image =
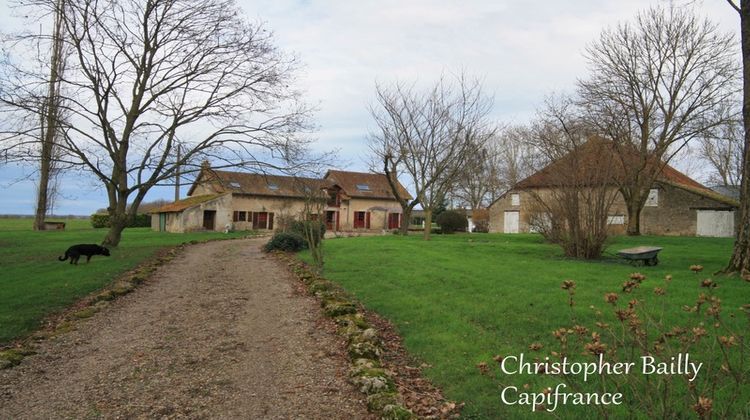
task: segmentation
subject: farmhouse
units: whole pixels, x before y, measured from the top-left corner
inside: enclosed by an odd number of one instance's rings
[[[656,182],[652,185],[646,202],[641,214],[640,226],[642,234],[659,235],[733,237],[738,202],[711,190],[670,166],[665,164]],[[565,156],[518,183],[490,205],[490,231],[506,233],[534,232],[533,220],[550,216],[539,214],[537,197],[549,197],[554,189],[566,184],[560,178],[565,176],[565,171],[560,170],[560,161],[569,157]],[[603,145],[607,144],[605,140],[593,139],[581,147],[587,151],[577,158],[576,170],[591,172],[593,182],[612,182],[596,179],[594,168],[598,165],[614,164],[614,157],[601,155]],[[623,234],[627,225],[627,208],[622,195],[618,192],[608,215],[609,230],[615,234]]]
[[[388,179],[382,174],[365,173],[331,170],[321,179],[295,177],[214,170],[205,163],[188,193],[188,198],[174,202],[152,211],[152,229],[157,231],[180,232],[199,230],[221,231],[226,229],[241,230],[275,230],[292,220],[318,218],[317,212],[306,205],[312,197],[324,197],[325,204],[321,215],[330,231],[378,231],[399,228],[402,221],[401,208],[391,191]],[[403,197],[411,197],[401,184],[396,181]]]

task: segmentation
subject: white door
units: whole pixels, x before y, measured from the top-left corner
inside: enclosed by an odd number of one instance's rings
[[[519,211],[504,211],[504,233],[519,233]]]
[[[734,211],[701,210],[697,210],[697,236],[722,237],[732,237],[734,234]]]

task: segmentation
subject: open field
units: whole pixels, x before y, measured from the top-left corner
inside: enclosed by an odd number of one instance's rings
[[[42,319],[46,316],[62,309],[84,296],[106,285],[120,274],[132,268],[161,248],[180,244],[187,241],[244,236],[242,232],[226,235],[222,233],[203,233],[175,234],[154,232],[147,228],[131,228],[125,230],[119,247],[112,250],[112,257],[94,256],[88,265],[83,257],[77,266],[56,260],[71,245],[81,243],[100,243],[107,229],[93,229],[87,219],[66,219],[66,231],[53,231],[35,232],[31,230],[32,219],[1,218],[0,226],[0,344],[29,333],[38,328]]]
[[[564,258],[556,246],[544,243],[538,235],[436,235],[427,243],[419,235],[348,238],[325,240],[325,276],[341,284],[368,307],[393,321],[403,337],[407,351],[430,366],[426,371],[427,376],[444,389],[449,399],[467,402],[463,413],[470,418],[513,418],[531,416],[531,406],[508,406],[500,402],[500,390],[505,387],[529,385],[527,392],[539,392],[543,387],[556,386],[562,379],[541,375],[502,375],[492,357],[525,354],[529,358],[542,358],[561,348],[551,332],[561,327],[571,328],[575,323],[594,328],[597,320],[621,327],[611,306],[604,301],[604,294],[614,292],[620,293],[619,308],[627,308],[628,300],[636,298],[655,317],[663,317],[665,325],[682,326],[705,315],[690,314],[682,310],[683,305],[694,305],[699,294],[709,290],[700,287],[700,282],[725,264],[731,251],[732,241],[728,239],[665,237],[617,237],[608,250],[608,256],[597,262],[583,262]],[[720,286],[711,292],[722,299],[722,323],[743,334],[748,330],[748,319],[739,307],[750,302],[750,285],[737,278],[715,278]],[[620,248],[642,245],[662,246],[661,263],[655,267],[633,267],[613,255]],[[577,408],[567,405],[554,413],[562,417],[595,417],[595,407]],[[634,271],[644,273],[648,278],[631,294],[622,294],[622,285]],[[679,404],[690,414],[692,404],[682,378],[677,378]],[[574,309],[568,307],[568,296],[560,284],[568,278],[577,282]],[[734,406],[744,406],[750,398],[750,390],[745,387]],[[721,409],[721,400],[730,397],[720,389],[715,396],[715,410]],[[701,264],[706,268],[699,275],[688,270],[692,264]],[[632,391],[645,394],[664,391],[651,389],[645,385]],[[483,375],[476,365],[487,362],[490,372]],[[656,297],[654,287],[666,287],[666,295]],[[707,374],[697,377],[699,388],[707,383]],[[533,342],[542,346],[536,352],[528,348]],[[570,356],[591,360],[579,351]],[[691,354],[695,359],[708,359],[705,354]],[[673,280],[667,284],[664,279],[667,274],[673,275]],[[595,381],[583,385],[591,387],[600,385]],[[637,404],[631,400],[625,406]]]

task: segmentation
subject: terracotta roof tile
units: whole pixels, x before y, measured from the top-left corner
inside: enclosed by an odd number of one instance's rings
[[[202,171],[198,179],[211,184],[216,191],[225,193],[229,192],[252,195],[286,197],[303,198],[311,191],[318,190],[331,186],[329,182],[325,180],[308,178],[274,175],[259,174],[213,170]]]
[[[692,185],[665,180],[664,183],[671,185],[675,187],[680,188],[693,193],[710,199],[715,201],[726,205],[730,207],[739,208],[739,202],[730,197],[723,195],[712,190],[707,189],[704,187],[696,187]]]
[[[360,198],[395,199],[385,174],[355,172],[332,170],[328,171],[323,179],[247,173],[216,170],[205,168],[201,172],[188,194],[192,194],[199,183],[210,184],[212,190],[218,193],[236,193],[252,195],[303,198],[308,194],[308,190],[319,190],[337,185],[346,196]],[[402,197],[411,199],[411,194],[398,182]]]
[[[374,173],[351,172],[347,171],[329,170],[326,175],[325,179],[339,186],[349,197],[364,198],[395,199],[390,187],[388,180],[384,174]],[[405,188],[398,181],[397,185],[403,198],[411,199],[412,197]]]
[[[615,156],[614,146],[611,141],[595,137],[581,146],[578,161],[574,166],[571,155],[567,155],[553,162],[542,169],[516,184],[515,188],[541,188],[565,185],[568,179],[588,180],[593,184],[610,183],[621,177],[625,176],[620,158]],[[703,185],[665,163],[657,181],[663,181],[692,188],[692,189],[710,191]],[[561,175],[569,175],[572,167],[579,172],[569,178]],[[602,165],[612,165],[605,171],[601,171]],[[634,153],[632,157],[633,161],[637,161],[639,157]]]
[[[191,197],[185,199],[179,200],[156,209],[149,211],[149,214],[160,213],[174,212],[178,212],[183,210],[214,199],[222,195],[223,194],[210,194],[208,195],[202,195]]]

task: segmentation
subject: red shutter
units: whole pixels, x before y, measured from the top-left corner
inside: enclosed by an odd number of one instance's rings
[[[274,214],[273,212],[270,212],[268,216],[268,228],[269,230],[273,230]]]
[[[266,212],[257,212],[256,215],[257,215],[257,219],[255,224],[257,224],[256,230],[257,229],[267,229],[268,227],[268,213]]]
[[[401,214],[397,213],[390,213],[388,216],[388,228],[391,229],[398,229],[400,226]]]
[[[365,227],[366,229],[370,229],[370,212],[367,212],[366,215],[365,223]]]

